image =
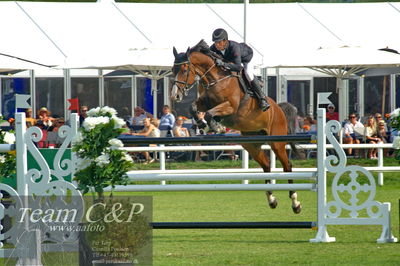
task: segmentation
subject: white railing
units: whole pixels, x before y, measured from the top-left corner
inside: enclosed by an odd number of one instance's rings
[[[249,169],[249,153],[240,145],[213,145],[193,146],[189,145],[185,146],[170,146],[158,145],[160,146],[146,147],[126,147],[123,149],[132,152],[142,152],[146,151],[151,152],[159,152],[160,170],[151,170],[139,171],[140,174],[154,174],[162,172],[165,173],[191,173],[195,172],[199,173],[204,172],[218,172],[219,169],[214,169],[210,170],[206,169],[178,170],[166,170],[166,159],[165,152],[188,151],[241,151],[242,155],[242,169],[223,169],[223,172],[262,172],[262,168],[255,168]],[[369,167],[364,167],[369,171],[378,172],[378,183],[381,187],[384,182],[383,172],[391,172],[400,171],[400,166],[384,166],[384,162],[383,149],[393,149],[393,145],[389,143],[386,144],[341,144],[340,146],[344,149],[352,148],[357,149],[367,149],[376,148],[378,152],[377,166]],[[274,153],[269,145],[263,145],[261,149],[270,150],[271,166],[271,172],[282,172],[284,169],[276,167],[276,158]],[[299,149],[312,150],[317,150],[317,144],[301,144],[295,146]],[[293,168],[293,172],[316,171],[317,168]],[[327,144],[327,149],[333,149],[333,145]],[[138,170],[134,172],[138,175]],[[286,148],[290,149],[289,144]]]

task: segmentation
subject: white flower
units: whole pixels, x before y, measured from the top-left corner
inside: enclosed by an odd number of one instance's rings
[[[110,158],[108,154],[104,154],[104,152],[102,155],[98,156],[95,160],[97,166],[101,167],[109,164],[110,162]]]
[[[400,149],[400,136],[396,136],[393,141],[393,148],[396,149]]]
[[[0,155],[0,163],[5,163],[6,158],[5,157],[4,155]]]
[[[114,129],[121,128],[126,124],[124,120],[115,116],[111,116],[113,117],[111,118],[114,122]]]
[[[102,107],[102,109],[101,107],[100,112],[105,114],[106,113],[110,114],[111,116],[115,116],[117,113],[117,111],[113,108],[106,106]]]
[[[4,137],[4,142],[8,144],[14,144],[16,139],[14,134],[13,134],[9,132],[5,132]]]
[[[391,118],[394,118],[399,117],[400,113],[400,108],[396,109],[390,114]]]
[[[72,142],[73,145],[80,144],[83,140],[83,136],[81,132],[78,132],[73,139]]]
[[[100,110],[100,107],[96,107],[98,108],[94,108],[90,109],[87,113],[87,116],[90,117],[97,116]]]
[[[85,129],[85,130],[89,131],[95,128],[95,126],[101,124],[105,124],[109,123],[110,120],[109,117],[102,116],[100,117],[87,117],[82,124],[82,125]]]
[[[111,147],[111,150],[115,150],[123,147],[124,146],[121,140],[114,138],[112,139],[111,139],[107,142],[111,145],[110,149]]]
[[[125,153],[124,152],[122,159],[129,162],[133,162],[133,160],[131,156],[129,154]]]
[[[86,169],[89,165],[90,167],[91,161],[91,160],[87,158],[80,158],[78,157],[76,165],[77,166],[77,170],[81,170]]]

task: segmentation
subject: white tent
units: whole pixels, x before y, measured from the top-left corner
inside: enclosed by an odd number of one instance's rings
[[[10,26],[2,28],[3,40],[0,44],[0,53],[10,54],[51,65],[62,65],[67,58],[96,56],[102,58],[107,54],[119,53],[130,48],[140,48],[150,45],[169,48],[175,46],[181,51],[203,39],[211,44],[211,34],[214,29],[220,27],[226,28],[232,40],[243,41],[243,4],[213,4],[117,3],[110,1],[97,2],[99,3],[0,2],[0,24]],[[342,4],[330,3],[314,4],[287,3],[283,4],[252,4],[248,5],[247,40],[255,50],[254,63],[265,64],[276,59],[285,59],[288,51],[298,55],[307,50],[314,50],[320,47],[330,47],[344,45],[360,45],[364,47],[382,48],[386,46],[400,50],[400,36],[397,32],[397,25],[400,25],[400,3],[356,3]]]

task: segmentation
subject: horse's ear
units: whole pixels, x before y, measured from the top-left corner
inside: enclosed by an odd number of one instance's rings
[[[187,55],[189,55],[190,51],[190,47],[189,46],[186,52]]]
[[[177,57],[178,53],[175,47],[173,47],[173,51],[174,57]]]

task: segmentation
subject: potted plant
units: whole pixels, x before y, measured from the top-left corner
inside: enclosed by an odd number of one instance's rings
[[[137,254],[138,248],[145,244],[148,239],[150,230],[148,219],[142,213],[136,213],[132,216],[125,217],[129,212],[125,213],[113,222],[107,221],[107,215],[112,215],[114,206],[121,206],[127,209],[131,204],[129,199],[114,197],[111,191],[110,197],[105,197],[104,188],[109,186],[113,188],[117,185],[126,185],[128,181],[127,171],[133,168],[133,161],[126,151],[122,150],[123,144],[117,137],[124,131],[125,122],[116,116],[117,112],[112,107],[99,107],[89,110],[85,119],[73,143],[73,150],[77,157],[77,170],[74,178],[78,184],[78,189],[85,193],[92,192],[94,201],[85,205],[97,207],[90,210],[90,221],[86,221],[85,226],[89,226],[102,229],[103,230],[87,231],[84,238],[92,251],[93,265],[127,265],[120,262],[131,264],[132,255]],[[125,252],[120,257],[121,251]]]

